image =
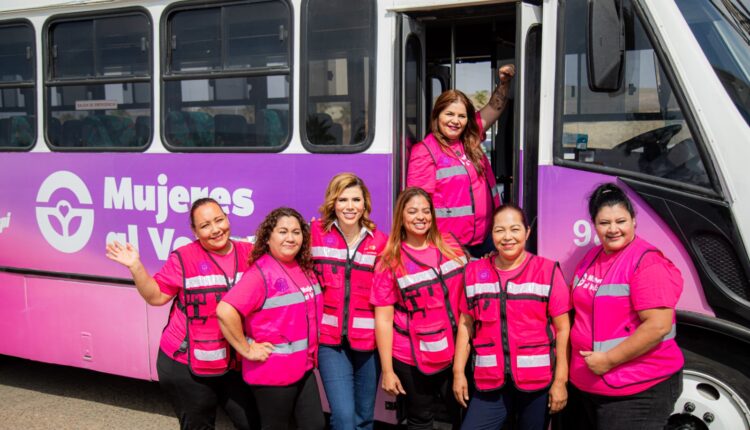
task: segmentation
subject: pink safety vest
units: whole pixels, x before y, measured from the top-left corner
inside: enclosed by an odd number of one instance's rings
[[[275,348],[266,361],[260,362],[243,360],[243,378],[249,385],[287,386],[299,381],[307,371],[307,361],[311,351],[317,362],[317,340],[309,337],[311,324],[318,333],[322,307],[321,292],[320,287],[312,274],[306,274],[308,285],[298,285],[290,277],[280,263],[267,253],[254,263],[264,279],[265,298],[261,309],[253,313],[246,319],[245,326],[248,342],[271,342]],[[310,316],[307,311],[308,300],[315,300],[316,313]],[[313,298],[305,297],[313,292]]]
[[[440,231],[453,233],[461,244],[470,244],[476,233],[476,219],[475,202],[471,184],[471,180],[468,170],[457,157],[446,154],[433,134],[429,134],[422,142],[428,150],[436,166],[436,188],[432,197],[437,219],[437,224]],[[495,179],[489,164],[485,163],[486,167],[484,175],[492,197],[494,207],[500,207],[499,196],[497,192]]]
[[[633,309],[630,297],[630,280],[644,255],[649,252],[661,252],[646,241],[636,237],[626,248],[622,249],[604,276],[594,298],[592,321],[592,351],[606,352],[617,346],[635,331],[641,323],[637,312]],[[673,319],[672,329],[655,348],[636,358],[620,365],[601,376],[609,387],[620,388],[661,378],[674,374],[682,368],[684,362],[683,355],[675,341],[676,327]],[[585,280],[586,272],[603,250],[602,245],[589,250],[577,268],[573,284],[574,289]]]
[[[366,235],[359,244],[354,254],[350,255],[346,241],[341,232],[336,226],[332,226],[329,232],[325,231],[321,220],[316,220],[312,225],[312,253],[315,266],[323,291],[323,312],[320,329],[320,341],[322,345],[339,346],[343,338],[347,339],[352,349],[362,351],[371,351],[375,349],[374,322],[374,308],[369,302],[376,258],[383,249],[387,241],[387,236],[378,230]]]
[[[216,306],[227,291],[237,283],[248,266],[248,258],[253,246],[245,242],[232,242],[234,248],[235,264],[234,273],[225,273],[211,255],[197,240],[174,251],[181,265],[183,276],[183,289],[174,301],[174,305],[186,314],[186,338],[174,355],[188,353],[187,363],[192,373],[201,376],[216,376],[224,374],[230,368],[236,367],[236,360],[229,344],[223,337],[216,314]]]
[[[427,375],[438,373],[451,365],[455,349],[456,313],[459,297],[463,289],[463,272],[467,259],[460,250],[456,241],[451,237],[444,235],[444,239],[448,245],[457,250],[461,263],[440,256],[438,267],[431,267],[419,261],[402,248],[401,252],[403,265],[406,269],[404,274],[396,277],[403,305],[398,304],[394,307],[396,312],[402,312],[406,314],[407,327],[400,327],[394,323],[394,330],[410,338],[412,355],[420,372]],[[416,265],[407,265],[406,261],[413,261]]]
[[[472,262],[466,267],[465,276],[467,305],[474,320],[474,337],[472,341],[474,356],[473,362],[475,382],[478,390],[487,391],[499,389],[510,380],[520,391],[534,391],[546,388],[550,385],[554,373],[555,357],[555,340],[548,308],[554,274],[558,263],[533,255],[525,263],[519,274],[509,279],[500,279],[491,257]]]

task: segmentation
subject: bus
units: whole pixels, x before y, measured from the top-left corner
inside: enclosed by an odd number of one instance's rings
[[[157,271],[172,250],[192,240],[187,218],[190,202],[205,195],[215,198],[232,219],[234,235],[249,238],[266,213],[281,205],[296,207],[305,217],[315,217],[327,183],[337,172],[352,171],[363,178],[373,194],[373,220],[384,229],[391,223],[393,201],[404,186],[410,146],[426,135],[433,100],[445,89],[461,89],[480,107],[492,92],[499,66],[513,62],[517,68],[509,106],[484,143],[504,200],[520,203],[532,221],[531,251],[559,261],[569,281],[576,263],[597,240],[586,210],[586,198],[600,182],[614,181],[624,188],[637,206],[638,232],[657,246],[680,268],[685,282],[677,313],[677,339],[685,354],[684,389],[669,423],[672,428],[750,429],[750,235],[750,125],[750,12],[748,0],[178,0],[4,0],[0,8],[0,305],[1,354],[143,379],[156,379],[155,359],[168,308],[147,307],[136,291],[125,269],[105,259],[104,244],[115,239],[136,245],[148,270]],[[376,419],[398,422],[397,401],[379,393]]]

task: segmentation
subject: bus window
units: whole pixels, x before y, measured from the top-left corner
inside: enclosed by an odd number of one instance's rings
[[[67,16],[53,19],[45,25],[48,36],[47,52],[48,62],[46,85],[46,136],[50,145],[56,149],[80,148],[97,149],[137,149],[145,147],[151,140],[152,103],[151,98],[151,24],[149,16],[143,12],[130,10],[99,16]]]
[[[164,68],[164,98],[163,126],[166,145],[172,150],[187,151],[280,150],[288,143],[290,132],[290,96],[291,10],[287,2],[279,0],[272,1],[236,2],[214,5],[210,7],[194,6],[177,7],[168,12],[166,23],[166,64]]]
[[[302,141],[309,150],[320,152],[328,151],[351,152],[364,150],[372,140],[374,129],[376,26],[375,18],[375,2],[371,0],[307,0],[303,5],[302,114],[304,121]]]
[[[0,23],[0,148],[4,150],[27,149],[31,147],[35,141],[36,136],[35,101],[34,46],[34,32],[32,26],[25,22],[14,22],[12,23]]]
[[[558,156],[565,162],[581,163],[596,169],[605,168],[642,174],[700,187],[710,187],[710,182],[699,150],[681,108],[651,43],[629,1],[623,2],[626,43],[624,79],[620,89],[615,92],[592,92],[588,85],[585,33],[588,1],[576,0],[567,3],[565,9],[565,42],[562,131],[556,140]]]

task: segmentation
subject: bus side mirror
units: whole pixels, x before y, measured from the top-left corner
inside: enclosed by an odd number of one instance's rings
[[[613,92],[618,90],[622,82],[625,40],[621,2],[617,0],[588,0],[587,38],[588,78],[590,90],[600,92]]]

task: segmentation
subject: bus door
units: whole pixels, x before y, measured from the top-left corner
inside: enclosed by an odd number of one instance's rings
[[[425,73],[424,26],[414,18],[401,13],[398,22],[401,37],[400,46],[400,73],[397,93],[399,100],[399,126],[396,130],[399,134],[396,140],[398,147],[393,150],[399,159],[396,163],[398,173],[395,182],[394,197],[406,186],[406,171],[410,150],[412,145],[422,140],[426,133],[425,128]]]
[[[520,204],[526,212],[532,232],[526,245],[531,252],[536,252],[537,191],[539,147],[539,130],[541,71],[542,24],[542,14],[541,7],[520,1],[517,5],[516,65],[517,71],[515,82],[517,95],[514,102],[515,117],[513,146],[514,172],[513,191],[514,201]],[[498,176],[502,179],[507,173],[498,169]],[[498,147],[502,141],[498,138]]]

